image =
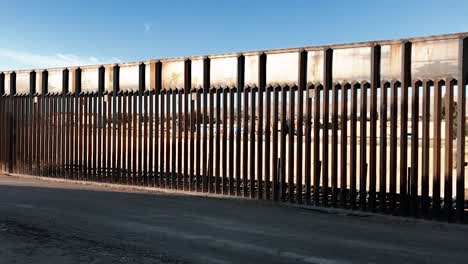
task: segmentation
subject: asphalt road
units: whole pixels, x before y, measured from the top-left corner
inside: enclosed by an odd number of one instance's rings
[[[61,183],[4,176],[0,176],[0,263],[254,263],[442,263],[467,263],[468,238],[468,226],[372,215],[364,215],[336,210],[326,211],[274,204],[267,202],[236,199],[225,199],[122,189],[112,189],[96,186],[68,183]]]

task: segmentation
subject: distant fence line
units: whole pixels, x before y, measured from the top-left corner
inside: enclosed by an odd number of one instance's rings
[[[273,51],[166,61],[157,60],[130,66],[130,71],[125,64],[91,68],[94,78],[84,90],[83,68],[18,72],[22,76],[18,82],[16,71],[0,74],[0,172],[136,185],[282,201],[365,210],[408,216],[463,222],[466,217],[465,185],[466,91],[468,76],[468,34],[455,34],[400,41],[388,41]],[[194,63],[202,70],[194,70]]]

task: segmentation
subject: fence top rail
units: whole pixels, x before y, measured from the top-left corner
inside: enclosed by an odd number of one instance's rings
[[[335,49],[333,50],[371,47],[375,45],[389,45],[402,43],[408,41],[414,43],[433,41],[461,39],[468,37],[468,32],[462,32],[458,33],[445,34],[420,37],[415,37],[392,39],[367,41],[337,44],[327,44],[323,45],[272,49],[252,51],[226,53],[205,55],[185,56],[166,58],[156,58],[143,61],[123,62],[118,62],[106,64],[86,65],[73,65],[62,67],[44,68],[9,70],[0,70],[0,73],[9,74],[13,72],[20,74],[29,73],[33,71],[37,72],[48,71],[61,71],[67,69],[74,70],[79,68],[83,70],[92,69],[96,69],[102,66],[106,68],[110,68],[116,65],[123,67],[128,67],[137,66],[141,64],[149,65],[153,63],[160,62],[164,63],[169,62],[176,62],[188,60],[201,60],[207,58],[213,59],[237,57],[241,55],[250,56],[259,55],[263,53],[268,54],[277,54],[298,52],[303,50],[308,51],[319,51],[327,49]]]

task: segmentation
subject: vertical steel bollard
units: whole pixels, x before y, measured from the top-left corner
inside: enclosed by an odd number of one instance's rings
[[[445,81],[441,80],[435,84],[434,91],[434,101],[433,124],[433,162],[434,160],[433,169],[433,177],[432,210],[432,217],[437,218],[440,216],[441,202],[441,132],[442,106],[444,102],[442,102],[442,87]]]
[[[303,136],[304,108],[304,92],[307,91],[307,51],[303,50],[299,52],[298,79],[298,101],[297,108],[298,106],[297,115],[297,151],[296,158],[297,162],[296,177],[296,202],[302,204],[303,202],[303,165],[308,166],[309,160],[306,159],[304,163],[303,162]],[[306,145],[306,150],[308,147]],[[308,98],[305,99],[308,100]]]
[[[466,89],[468,82],[468,38],[460,39],[460,53],[459,62],[461,65],[460,75],[458,82],[458,96],[457,114],[458,112],[457,121],[457,154],[456,161],[457,167],[456,174],[457,172],[456,185],[456,218],[457,222],[462,223],[464,219],[465,209],[465,156],[466,112]]]
[[[376,208],[376,190],[377,180],[376,182],[377,174],[377,107],[377,90],[380,86],[381,89],[381,49],[380,45],[373,45],[371,52],[371,79],[370,90],[371,94],[370,99],[370,130],[369,153],[369,208],[374,212]]]
[[[278,113],[279,107],[279,87],[272,87],[273,93],[273,126],[272,131],[273,129],[273,143],[272,145],[273,149],[272,153],[273,167],[272,175],[273,181],[272,187],[273,199],[274,201],[278,201],[280,196],[279,193],[279,184],[280,162],[278,150],[278,135],[279,111]]]
[[[323,197],[322,201],[324,206],[328,206],[328,196],[329,174],[329,166],[328,162],[329,158],[329,101],[329,92],[332,88],[333,75],[332,77],[333,49],[326,49],[324,59],[324,74],[323,81],[324,79],[323,94],[323,117],[322,150],[322,163],[321,161],[323,184],[322,182]]]
[[[401,113],[400,120],[401,118],[400,131],[400,210],[401,214],[406,215],[408,214],[408,210],[409,202],[407,193],[406,189],[407,181],[407,162],[408,140],[407,136],[408,132],[408,90],[411,85],[411,61],[412,43],[407,41],[402,44],[402,72],[401,74],[402,82],[400,99],[401,103]]]
[[[242,142],[241,144],[242,110],[242,93],[244,92],[245,78],[245,57],[242,55],[240,55],[237,60],[237,87],[236,91],[237,95],[237,105],[236,140],[236,149],[235,174],[236,190],[235,192],[237,196],[241,196],[241,173],[242,175],[241,167],[242,160],[241,149]]]
[[[193,162],[189,162],[189,156],[192,157],[193,155],[193,148],[189,148],[189,141],[192,142],[192,134],[189,139],[189,129],[192,133],[192,124],[191,119],[193,108],[189,106],[192,100],[190,98],[192,82],[192,76],[191,59],[184,60],[184,110],[183,114],[184,118],[183,132],[184,130],[183,143],[183,154],[184,152],[183,161],[183,190],[189,191],[192,188],[188,188],[191,186],[191,179],[189,182],[189,175],[192,176],[192,172],[189,173],[189,169],[193,168]],[[190,159],[193,160],[193,158]]]
[[[263,191],[264,193],[263,180],[264,166],[262,166],[265,162],[263,154],[263,135],[264,131],[263,124],[264,115],[263,117],[264,105],[264,94],[266,91],[266,80],[267,54],[263,53],[259,55],[258,76],[258,85],[259,83],[258,92],[258,106],[257,113],[258,111],[257,138],[257,173],[256,171],[257,178],[257,199],[263,199]]]
[[[360,196],[359,194],[360,200],[360,209],[365,210],[367,206],[367,198],[366,200],[367,192],[367,170],[368,166],[367,159],[367,91],[370,87],[369,83],[362,83],[361,90],[361,99],[360,122],[360,184],[359,188]]]
[[[162,90],[162,63],[159,61],[155,63],[155,77],[154,75],[155,81],[155,105],[154,109],[155,113],[155,135],[154,158],[154,174],[156,178],[155,183],[156,187],[161,187],[161,177],[162,173],[161,166],[163,165],[163,161],[159,159],[159,157],[163,158],[161,153],[160,157],[159,154],[160,147],[162,149],[163,143],[159,140],[161,132],[161,137],[163,136],[163,132],[159,129],[162,127],[163,116],[163,112],[162,107],[163,109]],[[161,106],[161,115],[160,112],[160,104]],[[130,148],[130,142],[129,145]]]

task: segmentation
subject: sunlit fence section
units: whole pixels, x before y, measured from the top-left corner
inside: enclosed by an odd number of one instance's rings
[[[468,75],[468,33],[421,38],[370,42],[196,57],[154,60],[142,62],[0,73],[0,172],[152,187],[252,198],[328,207],[336,207],[406,216],[464,222],[468,213],[466,139],[468,132],[466,124],[466,95]]]

